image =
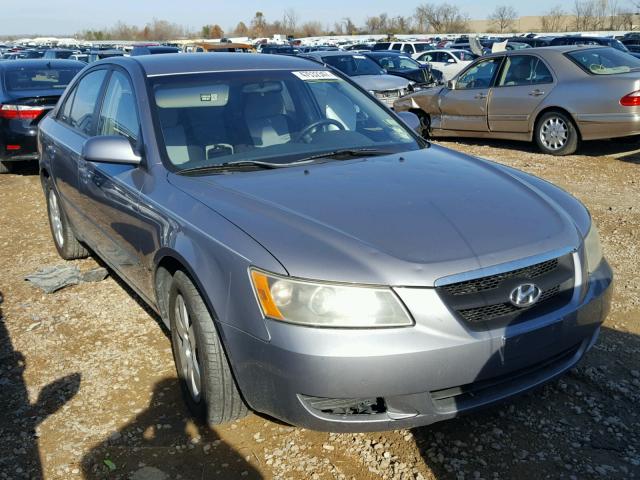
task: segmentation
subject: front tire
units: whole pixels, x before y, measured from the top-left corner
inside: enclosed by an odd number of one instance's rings
[[[61,205],[58,195],[53,186],[51,179],[47,179],[45,185],[45,191],[49,224],[56,249],[61,257],[66,260],[78,259],[87,257],[89,254],[85,247],[77,240],[73,231],[70,223]]]
[[[560,156],[574,154],[578,147],[579,139],[578,132],[572,120],[564,113],[557,111],[550,111],[541,116],[537,121],[534,133],[536,143],[541,151],[546,154]]]
[[[193,283],[187,275],[178,270],[174,275],[169,292],[168,311],[170,320],[172,347],[176,369],[186,403],[194,416],[206,420],[209,427],[239,419],[247,415],[248,411],[237,387],[212,317]]]

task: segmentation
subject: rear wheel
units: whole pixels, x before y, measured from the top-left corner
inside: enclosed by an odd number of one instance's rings
[[[80,242],[76,238],[71,226],[61,205],[57,194],[50,179],[46,179],[45,190],[49,223],[54,243],[59,254],[63,259],[69,260],[88,257],[88,252]]]
[[[173,354],[179,379],[187,405],[195,416],[206,420],[210,426],[232,421],[246,416],[248,410],[239,393],[212,317],[192,281],[179,269],[174,275],[169,292],[168,310],[170,322]]]
[[[560,156],[573,154],[577,149],[579,140],[578,132],[572,120],[564,113],[557,111],[552,111],[546,113],[539,118],[534,133],[536,142],[538,146],[543,153]]]

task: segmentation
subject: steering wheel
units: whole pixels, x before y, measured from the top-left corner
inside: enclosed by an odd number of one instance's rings
[[[301,140],[315,132],[319,127],[326,125],[332,125],[338,127],[339,130],[345,130],[344,125],[338,121],[333,119],[326,118],[318,121],[314,122],[306,127],[300,132],[299,132],[292,141],[297,142]],[[307,140],[305,143],[309,143]]]

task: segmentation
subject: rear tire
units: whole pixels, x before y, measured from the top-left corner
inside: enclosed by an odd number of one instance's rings
[[[178,376],[186,403],[195,417],[205,420],[210,427],[239,419],[247,415],[248,409],[241,396],[237,387],[221,342],[216,329],[213,318],[193,283],[186,274],[179,270],[174,275],[169,291],[168,309],[171,331],[172,348]]]
[[[579,134],[571,118],[559,111],[551,111],[542,115],[536,123],[534,134],[535,141],[542,153],[558,156],[571,155],[577,150],[579,142]]]
[[[89,255],[88,251],[76,238],[69,221],[63,209],[56,191],[53,187],[51,179],[46,179],[45,184],[45,191],[49,224],[56,249],[61,257],[66,260],[70,260],[88,257]]]
[[[10,163],[8,162],[4,162],[0,161],[0,174],[10,173],[11,171]]]

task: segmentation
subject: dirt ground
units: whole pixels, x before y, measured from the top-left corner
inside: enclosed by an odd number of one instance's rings
[[[351,479],[540,478],[640,478],[640,174],[640,145],[611,142],[588,143],[577,155],[559,158],[537,154],[529,145],[504,142],[470,141],[462,143],[440,142],[446,146],[523,169],[558,184],[582,200],[591,210],[602,236],[604,250],[617,276],[612,311],[604,326],[600,340],[579,366],[560,380],[506,404],[428,427],[377,434],[326,434],[295,428],[255,414],[212,431],[190,421],[180,397],[168,337],[158,321],[125,286],[110,277],[101,283],[77,285],[47,296],[23,280],[24,276],[44,266],[60,265],[47,225],[45,203],[36,174],[30,170],[0,176],[0,290],[4,296],[0,324],[0,479],[130,479],[139,480],[233,478]],[[93,258],[76,262],[83,271],[96,266]]]

